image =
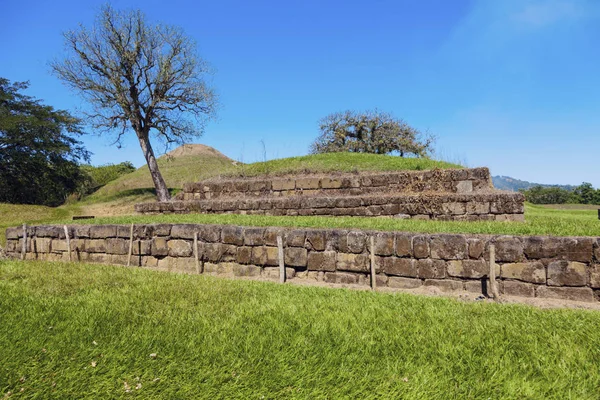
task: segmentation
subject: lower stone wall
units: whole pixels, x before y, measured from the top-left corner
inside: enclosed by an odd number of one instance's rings
[[[249,198],[162,202],[137,204],[135,208],[137,212],[145,214],[174,213],[225,213],[285,216],[304,216],[319,215],[342,216],[393,216],[407,218],[450,220],[479,220],[524,221],[524,196],[520,193],[499,192],[494,193],[460,194],[441,194],[427,193],[415,195],[380,195],[312,197],[297,196],[289,197]]]
[[[600,298],[600,239],[587,237],[536,237],[441,234],[283,228],[268,228],[210,225],[174,224],[134,225],[133,233],[131,265],[194,273],[271,278],[279,279],[277,237],[282,237],[287,278],[292,280],[362,285],[370,285],[370,238],[373,237],[377,287],[400,288],[436,287],[443,291],[463,290],[486,294],[489,268],[489,245],[495,244],[496,268],[501,293],[518,296],[553,298],[593,302]],[[108,263],[126,265],[129,258],[130,225],[77,225],[68,227],[72,260],[77,261]],[[57,226],[27,227],[26,259],[68,261],[69,255],[64,228]],[[23,228],[8,228],[6,252],[11,257],[20,257],[23,240]],[[197,252],[200,268],[197,268],[194,235],[198,237]]]

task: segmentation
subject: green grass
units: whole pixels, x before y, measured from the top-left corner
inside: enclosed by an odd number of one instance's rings
[[[600,236],[600,223],[594,210],[557,210],[526,204],[526,222],[489,222],[485,221],[475,222],[406,220],[390,218],[356,217],[289,217],[234,215],[175,214],[171,215],[136,215],[100,218],[79,222],[98,224],[161,223],[192,223],[215,224],[229,224],[249,226],[278,226],[316,228],[336,228],[435,233],[458,233],[569,236]]]
[[[180,399],[195,398],[218,399],[345,398],[472,399],[597,399],[600,385],[600,313],[592,311],[536,309],[528,306],[467,303],[451,299],[297,286],[239,280],[233,281],[203,276],[182,275],[98,265],[3,261],[0,267],[0,396],[13,391],[13,398],[114,398],[123,397]],[[125,381],[132,391],[125,393]]]
[[[254,176],[263,175],[280,175],[300,173],[354,172],[363,171],[385,171],[408,170],[423,170],[441,168],[463,168],[459,165],[425,158],[404,158],[395,156],[359,153],[327,153],[288,158],[278,159],[242,165],[237,169],[226,175]]]

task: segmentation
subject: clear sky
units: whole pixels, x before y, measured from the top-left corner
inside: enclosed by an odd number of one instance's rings
[[[198,142],[212,146],[234,159],[245,162],[262,160],[264,140],[267,159],[307,154],[309,143],[318,135],[317,120],[330,113],[350,109],[378,109],[391,112],[421,130],[428,130],[438,136],[437,154],[446,160],[466,162],[468,166],[489,166],[492,173],[543,183],[578,184],[585,180],[600,188],[600,50],[600,0],[525,0],[259,1],[116,0],[111,3],[117,9],[140,8],[151,21],[177,25],[198,42],[200,55],[217,71],[211,79],[221,101],[218,120],[211,122]],[[0,75],[13,81],[30,81],[29,94],[54,107],[74,111],[84,103],[49,73],[48,61],[60,56],[64,48],[61,33],[81,23],[90,27],[103,1],[87,0],[2,0]],[[122,150],[110,145],[110,138],[89,135],[83,139],[95,165],[128,160],[143,166],[143,156],[132,131]]]

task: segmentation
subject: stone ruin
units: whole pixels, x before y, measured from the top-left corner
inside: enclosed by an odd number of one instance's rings
[[[419,171],[314,174],[274,177],[234,178],[216,178],[196,183],[185,184],[182,192],[172,202],[157,202],[137,204],[135,208],[137,212],[145,214],[176,213],[231,214],[286,216],[345,216],[409,218],[430,220],[497,221],[524,221],[524,196],[518,193],[494,190],[488,168],[468,169],[442,169]]]

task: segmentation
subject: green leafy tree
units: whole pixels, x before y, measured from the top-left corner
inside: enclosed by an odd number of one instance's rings
[[[117,143],[130,128],[136,134],[155,186],[158,200],[168,201],[170,196],[167,186],[159,170],[150,138],[160,139],[168,144],[182,143],[202,134],[205,122],[215,114],[216,96],[204,79],[210,71],[206,63],[197,55],[195,43],[178,28],[170,26],[149,24],[140,11],[120,12],[108,6],[104,6],[91,30],[83,27],[78,30],[65,33],[67,55],[65,59],[52,63],[53,70],[60,79],[86,99],[93,109],[85,114],[94,128],[100,132],[117,132]]]
[[[402,157],[408,155],[412,155],[420,157],[427,156],[433,147],[434,136],[424,134],[393,115],[375,110],[363,112],[348,111],[331,114],[319,121],[320,135],[311,146],[311,153],[346,152],[356,152],[382,154],[397,154]]]
[[[89,160],[89,154],[75,137],[84,133],[81,125],[81,121],[63,110],[54,110],[52,106],[44,105],[38,100],[20,93],[29,86],[26,82],[11,82],[4,78],[0,78],[0,202],[27,204],[40,204],[54,206],[62,204],[84,177],[78,165],[79,160]]]
[[[85,165],[81,165],[81,171],[85,174],[85,178],[77,189],[77,193],[80,198],[84,196],[92,193],[108,183],[136,170],[132,163],[127,161],[117,164],[108,164],[99,166]]]

